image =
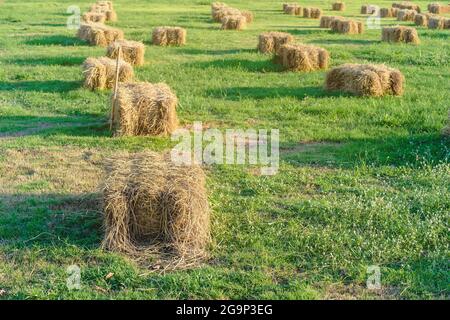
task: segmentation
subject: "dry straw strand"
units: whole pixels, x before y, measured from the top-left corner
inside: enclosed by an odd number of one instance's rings
[[[325,90],[336,90],[353,93],[354,94],[364,96],[381,96],[389,94],[392,95],[403,95],[404,77],[400,71],[396,69],[389,68],[384,65],[360,64],[347,64],[333,68],[327,73],[325,83]]]
[[[120,40],[112,43],[108,46],[107,51],[107,56],[113,59],[115,59],[119,53],[119,49],[121,49],[121,58],[125,61],[133,65],[140,66],[144,64],[145,47],[143,43],[141,42],[125,40]]]
[[[119,84],[117,95],[116,114],[113,119],[116,119],[115,128],[115,135],[120,136],[143,136],[147,135],[160,136],[166,136],[174,132],[178,125],[178,120],[176,111],[176,107],[178,102],[177,97],[167,85],[163,83],[154,84],[145,82],[133,83]]]

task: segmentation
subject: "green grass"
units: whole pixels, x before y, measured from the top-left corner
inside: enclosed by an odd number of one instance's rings
[[[220,31],[216,23],[211,22],[209,1],[144,1],[114,0],[119,19],[114,25],[124,30],[127,38],[147,42],[146,65],[135,70],[138,80],[153,82],[164,81],[174,89],[180,101],[178,113],[183,126],[198,120],[220,129],[253,128],[280,128],[281,163],[279,173],[272,177],[254,175],[251,168],[244,166],[214,166],[208,169],[208,185],[212,216],[214,242],[209,263],[196,269],[153,275],[123,257],[99,249],[102,236],[101,221],[97,198],[103,157],[125,150],[165,150],[173,145],[169,138],[111,138],[108,129],[109,92],[92,92],[82,88],[81,64],[86,57],[104,55],[105,48],[91,47],[74,37],[74,31],[66,28],[66,9],[74,1],[0,1],[0,288],[7,291],[0,299],[67,299],[110,298],[114,299],[209,298],[302,299],[343,298],[449,299],[449,236],[450,188],[449,141],[441,137],[441,130],[446,125],[450,87],[450,32],[418,28],[421,46],[393,45],[379,42],[380,30],[368,30],[361,36],[336,35],[317,27],[319,21],[283,15],[280,1],[226,1],[229,5],[254,11],[256,20],[245,32]],[[385,63],[402,71],[407,79],[404,97],[363,98],[323,91],[324,71],[305,74],[281,72],[269,57],[255,52],[257,35],[265,31],[286,31],[294,35],[297,41],[322,46],[331,52],[333,66],[348,62]],[[152,28],[159,25],[178,25],[188,28],[188,44],[178,48],[153,47],[149,42]],[[82,290],[69,291],[66,287],[66,268],[72,264],[80,265],[82,272]],[[369,265],[380,265],[382,290],[372,291],[365,288]],[[360,18],[359,9],[363,1],[347,1],[346,16]],[[311,1],[307,3],[329,9],[331,1]],[[83,12],[92,1],[77,1]],[[371,1],[383,7],[389,7],[392,1]],[[395,19],[382,19],[382,25],[396,24]],[[425,8],[428,1],[414,1]],[[115,273],[111,279],[104,278],[110,272]]]

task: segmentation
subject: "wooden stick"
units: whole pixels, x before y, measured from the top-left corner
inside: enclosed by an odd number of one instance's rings
[[[119,77],[119,61],[121,54],[122,49],[120,45],[119,44],[118,52],[116,60],[116,65],[114,85],[114,90],[112,106],[110,124],[110,131],[112,131],[113,127],[114,120],[115,116],[115,112],[117,96],[118,87]]]

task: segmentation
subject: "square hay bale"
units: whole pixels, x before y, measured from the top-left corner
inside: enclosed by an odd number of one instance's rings
[[[180,27],[170,27],[164,26],[166,27],[158,27],[153,30],[152,37],[152,43],[155,45],[164,46],[171,45],[175,45],[180,46],[186,44],[186,34],[187,34],[186,30]]]
[[[428,19],[433,15],[426,13],[424,14],[416,14],[414,18],[415,25],[420,26],[427,26],[428,24]]]
[[[362,5],[361,8],[361,14],[371,14],[375,13],[376,9],[376,6],[372,5]]]
[[[281,46],[285,44],[288,44],[294,41],[294,39],[292,35],[288,33],[280,32],[267,32],[259,35],[258,40],[259,38],[258,45],[258,51],[262,53],[270,53],[277,54]]]
[[[286,12],[286,8],[289,6],[298,6],[298,3],[283,3],[283,12]]]
[[[98,1],[95,3],[99,6],[103,6],[107,7],[108,10],[114,10],[112,1]]]
[[[90,9],[90,12],[97,13],[101,13],[105,15],[106,19],[106,21],[110,21],[112,22],[117,21],[117,16],[116,12],[112,9],[110,9],[110,6],[106,4],[99,4],[95,3],[97,4],[93,4]]]
[[[90,45],[106,46],[112,43],[117,40],[123,40],[124,36],[123,31],[98,23],[81,23],[80,27],[77,33],[77,37],[88,42]]]
[[[395,17],[397,16],[397,12],[396,8],[381,8],[380,11],[380,17],[383,18],[391,17]]]
[[[245,17],[246,19],[247,24],[250,23],[252,23],[254,19],[254,15],[251,11],[243,10],[242,12],[241,10],[241,15]]]
[[[419,37],[416,29],[412,27],[396,26],[394,27],[384,27],[382,30],[382,41],[389,42],[402,42],[416,44],[420,43]]]
[[[341,2],[334,2],[336,3],[332,3],[332,10],[335,11],[344,11],[345,9],[345,3]]]
[[[330,28],[331,24],[332,21],[338,19],[343,20],[344,18],[340,16],[322,16],[320,19],[320,28]]]
[[[306,7],[308,8],[303,8],[303,17],[307,18],[318,19],[320,18],[322,14],[322,10],[320,8],[310,7]]]
[[[144,64],[145,47],[143,43],[141,42],[125,40],[120,40],[114,42],[108,46],[107,51],[107,56],[113,59],[116,59],[120,48],[121,50],[121,59],[133,65],[140,66]]]
[[[284,9],[284,13],[290,15],[295,15],[297,16],[302,15],[303,11],[302,7],[296,4],[289,4],[291,5],[287,5]]]
[[[397,3],[393,3],[392,6],[394,8],[402,9],[413,10],[420,14],[421,11],[420,6],[414,4],[410,2],[406,1],[407,2]]]
[[[428,6],[428,9],[430,13],[439,14],[443,14],[450,13],[450,4],[448,5],[442,5],[438,3],[433,3]]]
[[[227,17],[225,16],[241,15],[241,11],[237,9],[229,7],[222,7],[213,12],[213,20],[216,22],[222,22],[223,18]]]
[[[400,21],[414,21],[414,18],[415,16],[418,12],[414,10],[406,9],[400,9],[397,14],[397,20]]]
[[[104,13],[94,12],[87,12],[82,15],[82,19],[81,20],[86,23],[92,23],[90,22],[99,23],[105,23],[106,19],[106,17]]]
[[[241,30],[245,29],[247,25],[247,18],[241,15],[232,15],[230,16],[225,16],[222,20],[222,24],[221,29],[224,30]]]
[[[117,156],[106,163],[106,174],[103,189],[103,205],[105,235],[101,246],[105,249],[127,254],[138,259],[146,255],[161,254],[169,255],[170,259],[181,257],[190,261],[205,258],[207,254],[207,248],[211,240],[210,231],[210,214],[206,186],[206,177],[202,168],[197,165],[177,165],[172,162],[169,154],[159,154],[149,151],[140,153]],[[179,262],[172,265],[180,267]]]
[[[139,82],[137,83],[131,83],[119,84],[117,92],[117,98],[115,102],[114,125],[115,135],[120,136],[144,136],[148,135],[159,136],[165,136],[170,134],[177,129],[178,123],[176,108],[178,101],[176,96],[166,84],[162,83],[153,84],[146,82]]]
[[[340,33],[345,34],[362,34],[364,31],[364,23],[359,21],[353,20],[335,19],[330,22],[330,27],[332,32]]]
[[[399,70],[390,68],[384,65],[360,64],[345,64],[334,68],[327,73],[325,83],[325,89],[333,91],[335,90],[347,92],[357,95],[366,96],[403,95],[404,77]]]
[[[446,28],[446,18],[439,16],[430,16],[428,20],[428,28],[431,29],[444,29]],[[447,25],[447,29],[448,27]],[[448,25],[448,22],[447,24]]]
[[[322,48],[316,46],[299,44],[297,45],[290,44],[282,45],[278,53],[279,58],[278,59],[286,70],[293,71],[297,71],[308,72],[321,69],[326,69],[328,66],[330,58],[328,51]]]
[[[116,72],[116,60],[106,57],[94,58],[90,57],[85,60],[82,67],[84,76],[84,86],[92,90],[97,89],[101,90],[113,88]],[[134,75],[133,69],[131,65],[125,61],[119,59],[119,74],[118,78],[119,82],[129,82],[133,81]]]

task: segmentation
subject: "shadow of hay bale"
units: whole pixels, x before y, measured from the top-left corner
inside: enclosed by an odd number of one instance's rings
[[[50,45],[71,46],[80,46],[87,45],[87,43],[86,42],[79,39],[71,36],[59,35],[53,35],[51,36],[36,37],[34,38],[25,40],[24,43],[28,45],[33,45],[46,46]]]
[[[81,83],[78,81],[69,81],[55,80],[41,81],[35,80],[37,81],[32,81],[0,82],[0,91],[24,91],[47,92],[67,92],[75,90],[81,87]]]

